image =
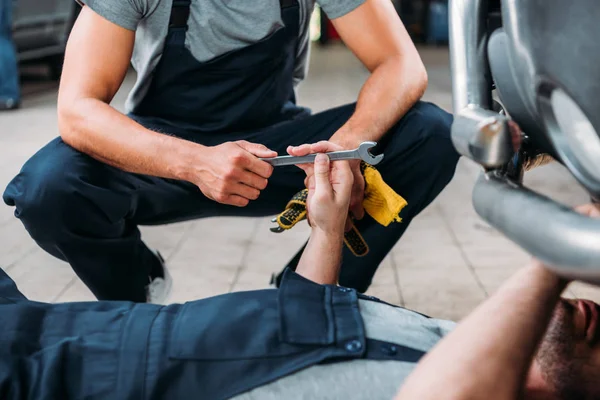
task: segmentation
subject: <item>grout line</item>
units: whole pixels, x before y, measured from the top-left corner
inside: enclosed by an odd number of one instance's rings
[[[448,220],[445,214],[441,208],[436,205],[436,209],[450,234],[455,245],[459,249],[461,256],[465,262],[471,274],[479,287],[483,292],[486,298],[488,298],[489,294],[482,282],[477,274],[473,265],[470,261],[463,248],[460,244],[457,237]]]
[[[75,284],[78,279],[78,277],[76,276],[71,279],[71,280],[50,302],[50,303],[54,303],[58,301],[58,299],[62,296]]]
[[[400,302],[400,306],[405,307],[405,302],[400,284],[399,274],[398,273],[397,266],[394,254],[391,251],[389,255],[390,259],[390,262],[392,265],[394,275],[394,279],[399,297]]]
[[[180,251],[183,245],[191,236],[190,234],[192,230],[196,227],[196,223],[195,222],[190,224],[184,229],[180,238],[175,245],[172,251],[169,255],[169,256],[165,258],[165,262],[167,262],[171,261],[174,256]]]
[[[244,248],[240,262],[240,264],[236,270],[232,281],[229,288],[228,292],[232,292],[234,287],[238,282],[241,274],[247,267],[247,259],[250,249],[254,243],[254,239],[257,235],[258,230],[260,226],[262,219],[257,218],[255,222],[254,227],[251,234],[250,240],[248,240]]]
[[[31,245],[31,246],[21,257],[9,264],[5,267],[3,267],[3,270],[7,273],[11,270],[19,263],[27,259],[39,249],[39,247],[35,243]]]

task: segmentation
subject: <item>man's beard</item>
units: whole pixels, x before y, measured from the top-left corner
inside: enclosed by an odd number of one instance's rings
[[[561,301],[557,307],[547,331],[538,351],[536,358],[546,382],[556,393],[562,399],[585,399],[585,390],[581,382],[582,367],[575,357],[575,347],[576,341],[573,320],[574,308],[570,304]]]

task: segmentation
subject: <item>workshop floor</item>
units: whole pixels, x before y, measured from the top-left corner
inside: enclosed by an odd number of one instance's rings
[[[381,265],[369,293],[390,302],[402,305],[436,317],[457,319],[463,317],[513,273],[527,263],[528,255],[485,224],[473,211],[470,199],[473,182],[480,169],[470,161],[462,160],[457,169],[455,179],[434,203],[413,222],[405,236]],[[279,235],[269,232],[270,219],[218,218],[142,229],[144,241],[165,255],[174,279],[174,291],[171,301],[181,302],[233,291],[266,288],[272,273],[278,271],[306,240],[309,228],[304,224]],[[20,222],[12,216],[13,210],[1,204],[0,209],[0,264],[14,279],[22,291],[32,299],[50,302],[92,300],[93,296],[74,274],[70,267],[41,251],[30,238]],[[28,157],[57,134],[56,111],[56,85],[29,76],[24,83],[24,101],[22,110],[0,115],[0,188],[4,188]],[[342,45],[325,48],[314,47],[309,79],[300,87],[300,101],[315,111],[354,101],[368,73]],[[586,202],[585,194],[560,165],[550,165],[530,173],[525,179],[530,186],[569,205]],[[439,104],[448,110],[451,106],[451,89],[447,50],[443,48],[428,48],[421,51],[429,72],[430,82],[425,99]],[[600,300],[600,290],[574,283],[569,290],[569,296],[584,296]],[[126,93],[134,82],[131,74],[113,103],[121,109]]]

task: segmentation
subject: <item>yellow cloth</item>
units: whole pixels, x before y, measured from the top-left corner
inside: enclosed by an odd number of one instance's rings
[[[401,222],[400,211],[407,205],[407,201],[399,195],[388,185],[384,181],[379,172],[374,167],[363,162],[361,167],[365,180],[365,195],[363,203],[363,207],[368,214],[380,224],[387,227],[391,222]]]
[[[401,222],[402,220],[399,215],[402,210],[407,204],[406,200],[399,195],[390,187],[386,184],[378,171],[372,166],[362,162],[361,165],[361,170],[365,179],[365,194],[363,203],[364,211],[380,224],[387,227],[391,222]],[[308,190],[304,189],[296,194],[288,203],[285,210],[273,221],[277,223],[278,227],[270,229],[274,232],[280,232],[290,229],[297,223],[306,218],[306,202]],[[352,223],[352,229],[344,234],[344,239],[345,243],[355,256],[360,257],[366,255],[369,251],[368,245],[356,227]]]

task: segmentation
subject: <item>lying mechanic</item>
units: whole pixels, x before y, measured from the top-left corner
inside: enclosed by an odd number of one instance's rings
[[[566,284],[536,262],[519,272],[440,343],[441,339],[455,327],[453,322],[437,320],[357,294],[355,290],[335,285],[340,269],[343,231],[351,195],[353,174],[347,161],[330,162],[321,154],[314,166],[304,166],[310,178],[308,204],[312,234],[295,273],[288,269],[279,289],[232,293],[179,305],[164,306],[118,302],[47,304],[28,301],[3,272],[0,281],[0,399],[75,399],[191,399],[391,399],[402,385],[398,399],[512,399],[524,392],[529,399],[591,399],[600,397],[600,331],[599,306],[590,302],[561,300],[559,296]],[[600,214],[590,206],[587,212]],[[537,357],[531,361],[540,341]],[[418,360],[436,345],[432,353]]]
[[[304,188],[304,175],[293,166],[275,169],[258,158],[284,154],[287,146],[328,140],[342,148],[354,149],[363,141],[376,141],[386,158],[378,167],[385,181],[409,203],[402,213],[403,223],[384,228],[363,212],[364,180],[355,178],[351,205],[357,227],[371,248],[361,260],[346,249],[340,283],[365,292],[380,262],[403,234],[410,221],[439,194],[452,177],[459,157],[450,140],[451,115],[432,104],[419,101],[427,85],[427,74],[418,53],[389,0],[318,0],[346,44],[371,72],[355,103],[311,115],[308,109],[295,105],[295,87],[306,75],[309,50],[309,20],[315,0],[172,0],[79,0],[85,4],[69,38],[58,100],[60,137],[52,141],[31,158],[4,192],[4,201],[11,206],[35,241],[47,252],[69,263],[98,299],[164,303],[170,288],[169,276],[160,257],[142,242],[138,227],[213,216],[263,216],[279,214],[293,195]],[[138,76],[128,99],[125,116],[109,105],[132,63]],[[354,162],[354,175],[361,176],[359,162]]]

